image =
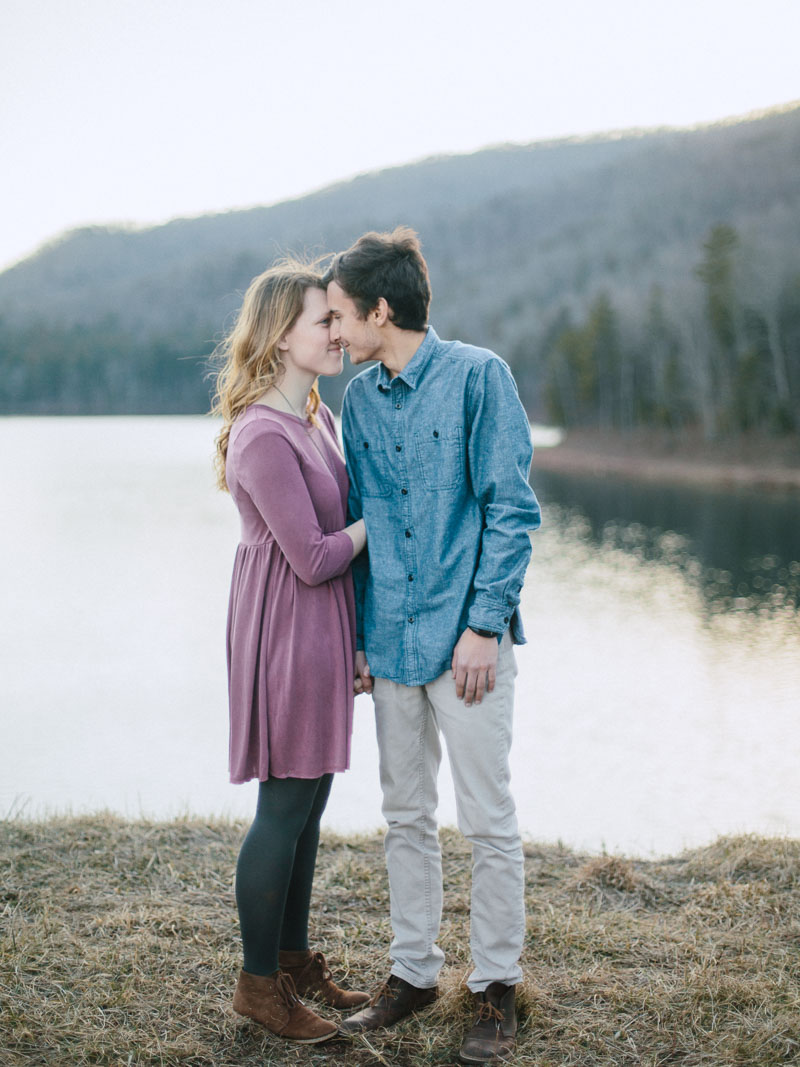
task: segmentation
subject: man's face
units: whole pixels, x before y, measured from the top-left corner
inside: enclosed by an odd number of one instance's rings
[[[330,336],[332,342],[340,344],[348,353],[351,363],[356,365],[380,358],[381,344],[380,331],[369,318],[365,319],[360,318],[354,301],[348,296],[337,282],[333,281],[327,287],[328,305],[331,317]]]

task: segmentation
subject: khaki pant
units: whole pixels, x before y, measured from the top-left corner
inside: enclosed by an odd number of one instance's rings
[[[474,968],[467,982],[471,991],[480,992],[493,982],[516,985],[523,977],[519,963],[525,932],[523,855],[511,790],[508,760],[512,734],[514,680],[517,672],[512,643],[508,632],[500,644],[495,690],[470,707],[456,697],[455,683],[449,670],[427,685],[415,687],[375,678],[374,693],[384,815],[388,824],[385,846],[390,892],[393,939],[391,947],[392,973],[421,988],[435,986],[444,955],[437,944],[442,910],[442,871],[436,819],[438,770],[441,758],[440,736],[445,739],[455,789],[458,825],[473,847],[470,942]]]

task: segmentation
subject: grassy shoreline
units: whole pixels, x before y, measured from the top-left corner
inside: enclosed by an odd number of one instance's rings
[[[538,470],[597,476],[611,476],[666,484],[763,488],[794,491],[800,491],[800,437],[793,435],[781,437],[753,435],[707,442],[696,430],[679,433],[649,430],[624,433],[596,430],[569,431],[560,443],[551,447],[538,447],[534,458],[533,477]]]
[[[441,943],[447,955],[438,1004],[396,1029],[310,1048],[286,1045],[229,1010],[239,953],[232,888],[235,857],[246,824],[236,821],[129,822],[109,815],[0,822],[0,1065],[16,1067],[142,1064],[241,1067],[292,1064],[454,1065],[470,1002],[462,983],[468,971],[469,851],[454,831],[442,832],[446,894]],[[656,861],[585,855],[557,846],[526,843],[528,927],[518,1052],[514,1063],[554,1067],[558,1065],[743,1065],[761,1067],[800,1062],[800,841],[746,836],[721,839],[710,846]],[[314,939],[353,988],[371,988],[386,975],[389,939],[388,894],[380,835],[347,839],[327,834],[321,844],[313,909]]]

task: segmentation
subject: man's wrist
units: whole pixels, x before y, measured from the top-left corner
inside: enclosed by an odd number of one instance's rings
[[[498,633],[490,630],[470,626],[469,629],[478,636],[484,638],[492,638],[496,639],[499,635]]]

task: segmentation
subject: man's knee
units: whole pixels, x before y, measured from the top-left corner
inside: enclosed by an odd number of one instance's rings
[[[521,841],[513,798],[507,793],[495,805],[485,804],[460,805],[458,812],[458,826],[465,838],[475,847],[506,853],[521,849]]]

